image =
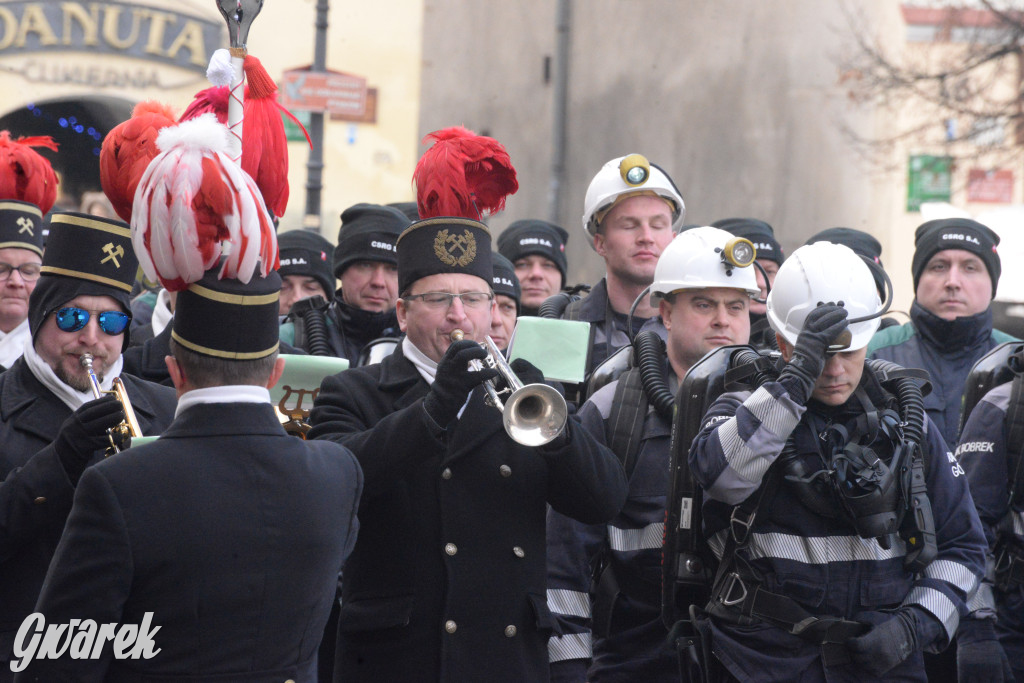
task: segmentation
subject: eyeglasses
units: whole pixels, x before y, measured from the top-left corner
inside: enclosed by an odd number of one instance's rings
[[[79,331],[85,327],[89,321],[92,314],[96,314],[99,327],[104,333],[113,336],[123,333],[131,320],[130,316],[120,311],[90,311],[76,307],[63,307],[56,312],[56,324],[61,331],[70,333]]]
[[[494,296],[488,292],[468,292],[457,294],[442,292],[427,292],[421,294],[409,295],[402,297],[405,301],[419,299],[429,308],[441,310],[450,308],[455,298],[459,298],[466,309],[478,309],[489,305]]]
[[[41,271],[41,264],[37,263],[25,263],[18,266],[14,266],[8,263],[0,262],[0,281],[4,281],[8,280],[14,270],[17,270],[24,281],[35,281],[40,277]]]

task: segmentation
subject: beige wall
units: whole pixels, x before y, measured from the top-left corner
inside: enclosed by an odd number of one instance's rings
[[[687,202],[687,222],[706,223],[728,216],[755,216],[770,222],[789,251],[820,229],[844,224],[883,236],[901,193],[887,179],[874,177],[858,161],[840,133],[840,123],[863,131],[876,124],[869,114],[848,109],[835,66],[844,22],[838,3],[815,0],[717,0],[713,3],[691,0],[573,0],[567,155],[568,178],[558,216],[572,236],[569,246],[570,281],[593,281],[603,273],[603,264],[587,245],[580,223],[584,193],[591,177],[609,158],[640,151],[671,174]],[[506,144],[520,173],[521,191],[509,201],[507,212],[491,221],[496,231],[519,217],[547,217],[551,159],[553,87],[542,80],[543,57],[555,52],[555,1],[527,0],[511,3],[494,0],[426,0],[421,131],[458,123],[487,131]],[[897,3],[869,0],[861,3],[864,13],[882,23],[899,22]],[[453,15],[462,17],[461,31],[453,31]]]
[[[342,210],[358,202],[385,203],[412,199],[411,178],[417,158],[422,20],[422,0],[389,0],[381,3],[332,1],[330,5],[327,68],[366,77],[369,87],[378,88],[377,119],[376,124],[357,124],[326,120],[322,203],[323,235],[335,242]],[[254,23],[248,49],[262,60],[272,76],[279,79],[284,70],[310,64],[313,59],[313,40],[316,0],[268,0]],[[281,228],[300,227],[305,209],[305,189],[308,146],[304,143],[290,144],[290,177],[291,199]]]

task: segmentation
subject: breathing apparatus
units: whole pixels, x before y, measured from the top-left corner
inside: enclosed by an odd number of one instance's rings
[[[820,467],[811,467],[797,455],[797,445],[791,440],[780,457],[784,478],[807,508],[827,518],[848,518],[861,538],[876,538],[883,548],[889,548],[892,534],[899,533],[908,544],[907,566],[925,566],[935,554],[934,525],[926,490],[920,450],[924,421],[921,374],[881,360],[866,360],[865,367],[884,389],[896,397],[898,412],[890,407],[876,408],[861,384],[851,397],[860,403],[862,411],[850,427],[830,424],[815,436],[817,444],[804,444],[803,453],[818,451],[821,458]],[[823,301],[834,301],[850,311],[849,329],[829,347],[829,354],[862,349],[867,345],[892,301],[892,282],[885,276],[887,301],[880,302],[871,270],[862,258],[845,246],[820,242],[798,248],[780,268],[767,304],[767,316],[773,329],[793,346],[808,314]]]

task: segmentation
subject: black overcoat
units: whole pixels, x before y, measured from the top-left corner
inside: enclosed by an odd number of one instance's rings
[[[617,458],[570,419],[568,440],[555,447],[530,448],[514,443],[504,432],[499,411],[484,404],[482,387],[473,391],[460,419],[445,430],[432,422],[421,403],[429,388],[400,347],[380,364],[353,369],[325,379],[311,415],[311,438],[329,438],[349,447],[359,459],[367,480],[360,512],[361,533],[344,572],[335,680],[344,681],[543,681],[548,679],[547,640],[554,623],[547,606],[545,520],[547,505],[583,522],[600,523],[612,519],[626,499],[626,480]]]
[[[0,375],[0,681],[11,680],[7,663],[11,654],[14,635],[25,617],[31,613],[72,504],[74,489],[51,445],[63,423],[72,410],[36,379],[22,357],[9,370]],[[177,399],[174,390],[122,374],[134,410],[144,435],[159,435],[173,419]],[[103,457],[100,450],[93,461]]]
[[[356,537],[356,513],[362,482],[360,467],[349,452],[333,443],[304,441],[286,434],[269,404],[221,403],[187,407],[157,441],[127,451],[87,469],[77,488],[73,509],[36,606],[49,623],[66,623],[72,618],[139,624],[151,611],[155,645],[162,650],[152,659],[111,661],[111,647],[100,660],[38,660],[16,680],[192,681],[315,682],[315,656],[336,590],[338,573]]]

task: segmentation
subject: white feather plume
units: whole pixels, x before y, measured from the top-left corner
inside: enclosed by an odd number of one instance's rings
[[[230,86],[234,75],[234,71],[229,50],[221,48],[214,51],[209,63],[207,71],[207,77],[213,86]]]
[[[133,244],[147,278],[160,280],[168,289],[177,290],[199,279],[225,255],[220,277],[248,282],[258,266],[265,277],[276,264],[277,242],[273,225],[255,181],[227,156],[228,131],[212,114],[207,114],[161,131],[156,142],[161,152],[151,161],[137,188],[131,223]]]

